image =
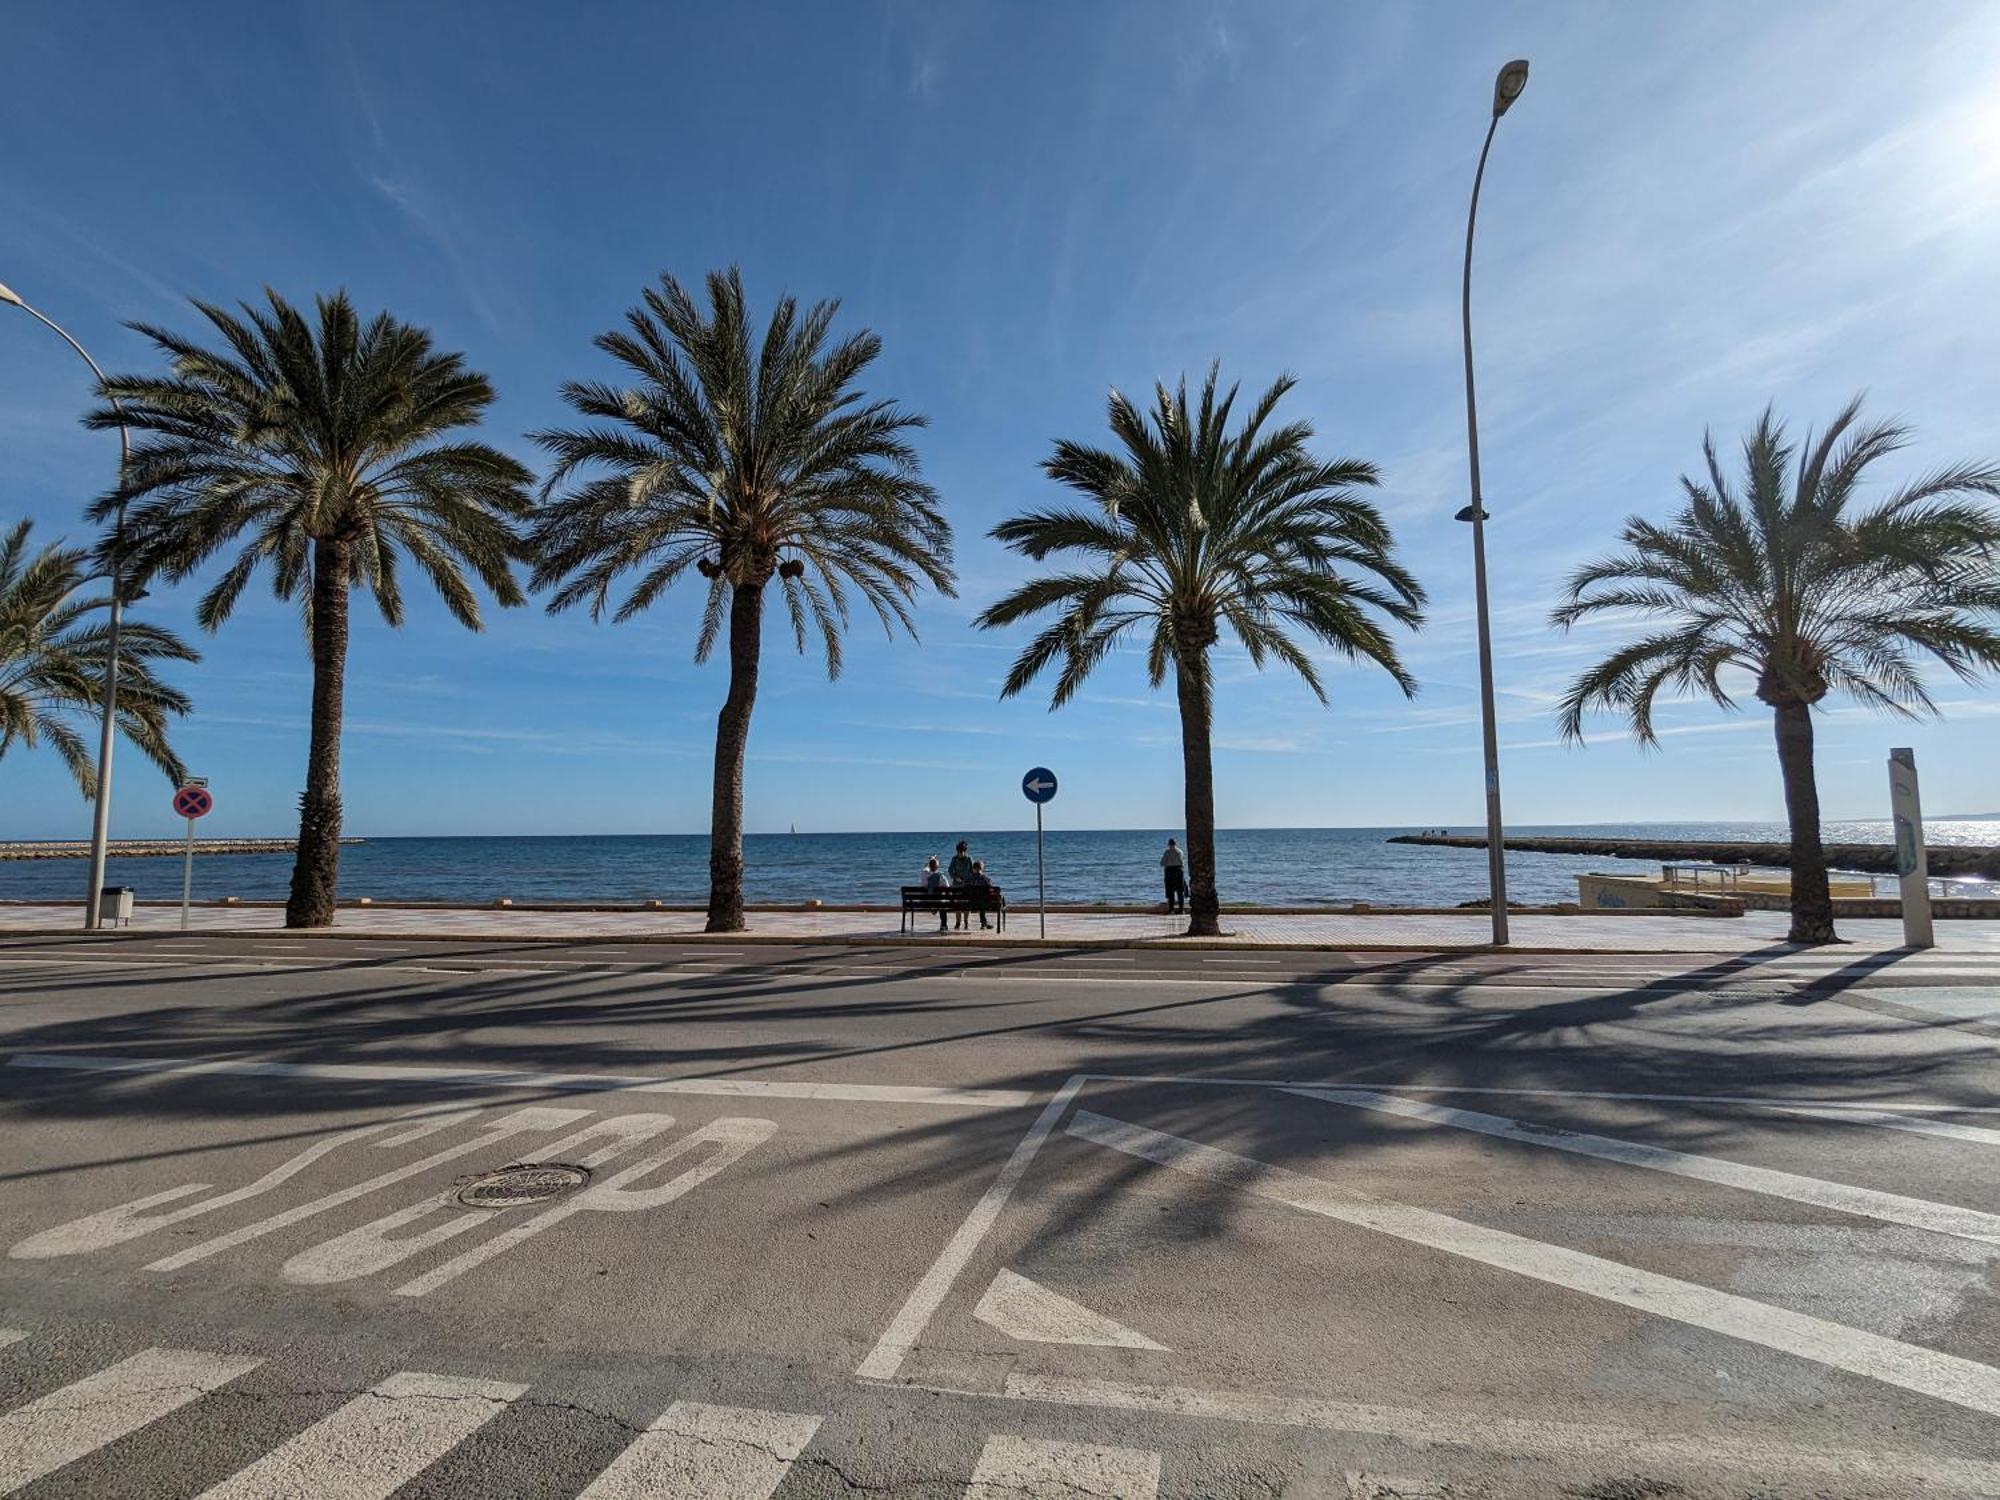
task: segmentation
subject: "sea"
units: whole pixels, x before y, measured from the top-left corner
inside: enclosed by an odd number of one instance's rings
[[[343,850],[339,890],[343,899],[487,903],[495,900],[701,903],[706,900],[708,839],[700,834],[698,835],[370,837]],[[1487,876],[1484,850],[1388,843],[1414,827],[1223,829],[1217,835],[1218,886],[1224,902],[1302,908],[1349,904],[1453,906],[1485,897]],[[915,882],[927,856],[947,861],[961,837],[1016,904],[1033,900],[1038,880],[1033,829],[927,832],[752,834],[745,838],[747,899],[773,904],[894,902],[900,885]],[[1051,903],[1143,903],[1160,898],[1160,849],[1179,829],[1049,831],[1045,836],[1046,894]],[[1509,899],[1531,905],[1575,899],[1577,872],[1657,872],[1657,862],[1508,851]],[[283,899],[287,891],[293,856],[277,854],[199,856],[194,863],[195,898]],[[1510,834],[1625,838],[1783,841],[1786,829],[1775,823],[1719,822],[1509,827]],[[83,860],[0,861],[0,900],[78,900],[88,872]],[[141,900],[179,898],[182,862],[174,858],[112,858],[106,883],[132,887]],[[1927,823],[1932,844],[2000,844],[2000,819]],[[1826,823],[1828,841],[1890,843],[1887,821]],[[1455,826],[1447,832],[1477,835],[1482,829]]]

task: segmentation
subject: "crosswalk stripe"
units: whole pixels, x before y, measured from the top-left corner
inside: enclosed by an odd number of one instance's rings
[[[995,1435],[985,1443],[964,1500],[1019,1500],[1025,1495],[1041,1500],[1154,1500],[1159,1483],[1161,1460],[1157,1452]]]
[[[0,1494],[10,1494],[52,1472],[162,1418],[259,1366],[261,1359],[153,1347],[0,1417]]]
[[[1788,1113],[1820,1119],[1890,1128],[1913,1133],[1990,1145],[2000,1145],[2000,1129],[1895,1114],[1890,1112],[1796,1106],[1777,1106]]]
[[[768,1500],[823,1420],[815,1415],[676,1402],[641,1435],[632,1441],[580,1496],[580,1500]]]
[[[204,1493],[200,1500],[312,1500],[334,1494],[345,1500],[383,1500],[499,1414],[528,1388],[515,1384],[415,1372],[399,1372]]]
[[[1444,1125],[1543,1148],[1553,1149],[1704,1181],[1850,1214],[2000,1245],[2000,1216],[1972,1209],[1593,1134],[1523,1122],[1505,1117],[1348,1088],[1299,1088],[1289,1092],[1352,1107]]]

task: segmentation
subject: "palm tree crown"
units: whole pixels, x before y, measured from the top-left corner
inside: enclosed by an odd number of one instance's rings
[[[196,301],[223,344],[213,349],[152,325],[134,324],[171,363],[170,375],[112,377],[88,425],[140,432],[123,490],[97,503],[95,518],[111,516],[121,498],[138,502],[127,515],[127,560],[140,574],[182,579],[239,538],[243,549],[197,605],[197,619],[208,630],[225,621],[260,563],[269,563],[275,595],[311,607],[316,566],[337,563],[343,585],[370,590],[386,623],[402,624],[401,563],[407,555],[463,625],[481,629],[480,610],[462,563],[505,605],[523,602],[508,564],[517,547],[508,521],[529,512],[531,475],[521,464],[486,444],[445,439],[453,430],[477,425],[495,397],[491,384],[455,354],[437,352],[427,331],[380,313],[364,325],[345,292],[317,299],[317,326],[273,291],[262,308],[244,304],[240,315]]]
[[[1326,685],[1301,635],[1346,659],[1374,661],[1409,694],[1416,689],[1383,622],[1420,626],[1423,590],[1393,555],[1392,535],[1380,512],[1356,491],[1379,483],[1375,466],[1357,459],[1321,460],[1309,452],[1310,424],[1265,425],[1295,381],[1282,376],[1259,398],[1232,434],[1237,389],[1218,392],[1218,370],[1212,366],[1193,408],[1184,381],[1172,392],[1159,385],[1150,413],[1113,391],[1108,413],[1118,452],[1061,440],[1043,470],[1091,502],[1030,512],[996,526],[991,535],[1038,564],[1062,554],[1066,565],[1023,584],[980,615],[979,625],[993,629],[1054,611],[1055,616],[1023,650],[1005,680],[1001,696],[1015,695],[1059,662],[1051,706],[1064,705],[1122,638],[1144,633],[1149,681],[1158,688],[1172,669],[1180,702],[1186,783],[1191,934],[1216,931],[1210,731],[1213,691],[1210,655],[1225,625],[1258,668],[1273,659],[1296,671],[1323,703]]]
[[[1667,526],[1632,517],[1623,528],[1624,550],[1580,567],[1552,618],[1563,629],[1605,612],[1655,625],[1578,676],[1561,703],[1564,736],[1581,740],[1585,714],[1599,708],[1625,715],[1641,744],[1657,744],[1653,707],[1660,693],[1705,695],[1722,708],[1736,707],[1731,682],[1747,678],[1772,712],[1791,837],[1791,942],[1817,944],[1835,941],[1813,757],[1813,705],[1841,690],[1871,707],[1910,717],[1935,710],[1924,671],[1939,665],[1963,680],[2000,665],[2000,514],[1974,497],[2000,495],[2000,466],[1954,464],[1912,479],[1869,508],[1856,505],[1857,492],[1870,467],[1905,445],[1908,429],[1891,422],[1861,423],[1858,397],[1817,437],[1796,450],[1769,408],[1744,444],[1744,479],[1739,488],[1725,475],[1712,438],[1704,442],[1705,475],[1681,480],[1685,504]]]
[[[94,797],[98,778],[85,736],[70,721],[94,715],[101,700],[109,629],[95,617],[110,607],[110,595],[84,595],[86,551],[53,544],[36,551],[30,549],[31,522],[22,519],[0,541],[0,757],[15,743],[32,750],[45,740],[64,760],[84,797]],[[166,629],[126,619],[120,629],[117,705],[119,727],[164,774],[178,782],[186,770],[167,741],[167,716],[189,713],[189,699],[154,675],[153,663],[164,660],[194,662],[199,654]]]
[[[828,344],[836,303],[820,302],[802,314],[789,296],[778,301],[759,340],[750,325],[739,273],[734,269],[708,275],[706,310],[670,275],[595,344],[622,366],[631,383],[570,382],[564,397],[587,424],[536,434],[555,458],[532,539],[537,556],[533,586],[551,589],[551,612],[585,602],[601,618],[617,580],[633,575],[613,618],[621,622],[643,611],[691,567],[707,580],[706,606],[694,650],[706,661],[728,622],[730,682],[717,725],[710,855],[709,931],[743,928],[742,771],[759,674],[763,591],[777,577],[799,651],[818,634],[829,678],[837,677],[852,595],[858,592],[892,637],[899,627],[915,635],[911,606],[922,584],[952,593],[951,532],[908,437],[925,419],[884,400],[864,400],[855,383],[880,352],[880,339],[866,330]]]
[[[1579,677],[1561,703],[1563,733],[1581,739],[1584,714],[1597,707],[1623,713],[1641,742],[1655,744],[1653,706],[1659,692],[1704,694],[1723,707],[1736,706],[1724,672],[1739,668],[1754,678],[1756,696],[1768,704],[1818,702],[1831,691],[1845,691],[1869,706],[1908,716],[1933,710],[1921,663],[1931,659],[1962,679],[2000,667],[2000,513],[1968,497],[2000,494],[2000,466],[1961,463],[1919,476],[1867,510],[1856,509],[1855,497],[1869,467],[1906,444],[1908,429],[1887,421],[1858,426],[1858,397],[1798,456],[1768,408],[1744,446],[1745,481],[1739,489],[1724,473],[1712,437],[1704,441],[1705,477],[1681,479],[1686,504],[1668,526],[1630,517],[1622,532],[1626,549],[1578,568],[1552,618],[1561,628],[1606,611],[1659,621],[1663,627],[1636,639]]]
[[[125,564],[138,577],[186,578],[223,549],[240,544],[234,558],[197,604],[197,619],[206,630],[219,628],[260,566],[268,564],[274,594],[302,606],[313,663],[311,732],[287,925],[320,927],[333,921],[341,823],[339,760],[350,593],[367,589],[391,626],[403,622],[402,569],[407,561],[429,580],[453,616],[470,629],[482,628],[480,609],[467,569],[505,606],[523,600],[509,567],[520,546],[512,523],[532,510],[528,470],[495,448],[451,435],[479,422],[495,397],[491,385],[456,354],[439,352],[426,331],[381,314],[363,323],[345,293],[317,299],[315,321],[269,291],[263,306],[243,305],[240,315],[197,301],[221,344],[211,348],[154,326],[135,325],[170,362],[168,375],[107,378],[88,422],[97,427],[124,425],[139,434],[122,487],[96,507],[101,517],[130,502],[125,524]]]
[[[739,272],[733,268],[707,277],[707,313],[674,277],[664,276],[627,315],[626,328],[601,334],[594,343],[626,368],[634,384],[569,381],[564,398],[591,424],[534,435],[555,456],[534,533],[536,588],[552,588],[552,611],[586,601],[600,618],[621,575],[637,574],[612,618],[621,622],[643,611],[691,567],[707,578],[707,600],[695,658],[706,660],[719,637],[731,588],[780,578],[798,648],[818,634],[830,677],[838,676],[851,591],[858,592],[888,628],[915,631],[909,607],[923,582],[948,595],[953,590],[951,531],[907,436],[926,420],[885,400],[864,401],[854,383],[880,353],[880,337],[863,330],[827,347],[836,301],[819,302],[801,315],[794,298],[779,299],[759,344],[748,320]]]

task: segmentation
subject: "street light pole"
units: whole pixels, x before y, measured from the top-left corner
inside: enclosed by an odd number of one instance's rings
[[[1481,485],[1470,310],[1472,256],[1479,195],[1487,158],[1499,120],[1525,87],[1530,66],[1525,59],[1507,63],[1496,78],[1491,120],[1481,150],[1468,213],[1462,283],[1462,320],[1470,479],[1470,503],[1456,515],[1472,527],[1474,573],[1483,742],[1490,914],[1493,945],[1506,946],[1509,939],[1494,686],[1483,526],[1486,516]]]
[[[112,589],[101,707],[100,735],[85,923],[86,931],[100,927],[100,905],[108,848],[108,833],[124,584],[122,573],[122,533],[124,506],[121,500],[114,523],[110,567]],[[53,331],[81,357],[101,386],[104,373],[83,346],[58,324],[27,302],[4,284],[0,284],[0,303],[15,305]],[[121,454],[119,475],[122,488],[130,461],[129,435],[122,421],[119,427]]]

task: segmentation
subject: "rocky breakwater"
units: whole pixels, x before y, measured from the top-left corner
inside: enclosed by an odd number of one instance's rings
[[[1502,839],[1506,850],[1586,856],[1593,855],[1666,863],[1701,862],[1789,868],[1790,845],[1780,842],[1681,840],[1638,840],[1612,837],[1521,836]],[[1934,877],[1970,877],[2000,880],[2000,846],[1932,845],[1927,849],[1928,873]],[[1895,874],[1895,848],[1887,844],[1828,843],[1824,847],[1829,867],[1869,873]],[[1391,836],[1387,842],[1484,850],[1488,842],[1482,835],[1408,834]]]
[[[88,858],[91,849],[88,841],[27,841],[0,843],[0,861]],[[216,839],[195,839],[192,851],[197,855],[240,854],[278,854],[295,852],[297,841],[288,839]],[[181,855],[186,847],[183,839],[158,839],[154,840],[112,840],[107,847],[111,857],[164,857]],[[343,846],[363,843],[361,838],[343,838]]]

